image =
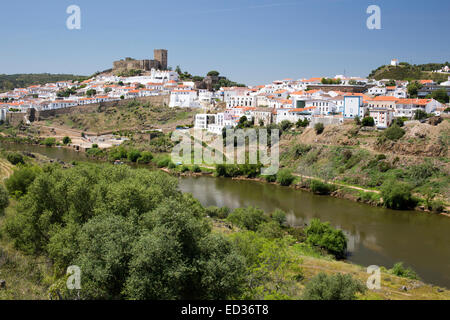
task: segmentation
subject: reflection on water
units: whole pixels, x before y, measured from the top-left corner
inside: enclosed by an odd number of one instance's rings
[[[449,217],[411,211],[395,211],[325,196],[318,196],[310,193],[279,186],[249,181],[243,181],[220,178],[203,177],[197,178],[188,177],[180,179],[180,189],[185,192],[190,192],[205,205],[226,206],[234,208],[252,205],[269,212],[280,209],[288,213],[288,222],[297,225],[302,225],[314,218],[319,218],[323,221],[328,221],[335,227],[342,229],[349,238],[348,246],[350,253],[348,260],[361,265],[378,265],[390,268],[396,262],[402,261],[416,270],[423,279],[428,282],[450,287],[450,221]]]

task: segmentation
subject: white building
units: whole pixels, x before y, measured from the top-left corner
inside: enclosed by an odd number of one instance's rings
[[[353,118],[357,116],[362,117],[364,116],[363,100],[363,96],[344,96],[344,118]]]
[[[374,108],[369,110],[370,114],[370,118],[371,116],[374,120],[375,124],[376,127],[381,129],[388,128],[391,124],[393,120],[394,116],[394,114],[392,110],[385,108]]]
[[[399,60],[397,59],[392,59],[391,62],[391,66],[398,66],[399,64]]]
[[[193,90],[172,90],[170,94],[170,98],[169,107],[197,108],[202,106],[201,105],[198,100],[197,93],[197,91]]]
[[[370,88],[369,87],[368,94],[373,95],[385,95],[387,90],[386,87],[375,86]]]

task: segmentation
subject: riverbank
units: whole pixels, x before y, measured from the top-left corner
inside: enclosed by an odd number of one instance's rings
[[[278,208],[288,213],[288,222],[293,225],[303,225],[313,217],[317,217],[325,221],[330,221],[332,225],[343,229],[349,238],[349,260],[350,264],[367,265],[375,264],[391,267],[395,262],[404,261],[408,266],[412,266],[429,283],[446,283],[445,276],[446,266],[441,263],[446,260],[446,231],[449,227],[446,218],[440,220],[438,215],[425,215],[412,212],[392,211],[381,207],[377,208],[350,201],[343,201],[336,197],[323,197],[301,189],[281,187],[274,183],[261,183],[262,179],[239,178],[235,179],[214,177],[212,170],[199,172],[178,172],[164,168],[160,169],[180,177],[180,187],[183,192],[191,193],[205,205],[229,206],[230,208],[245,207],[250,205],[262,208],[265,212],[271,212]],[[63,152],[56,148],[35,147],[41,150]],[[71,163],[71,158],[65,158],[67,163]],[[75,154],[71,151],[69,155]]]

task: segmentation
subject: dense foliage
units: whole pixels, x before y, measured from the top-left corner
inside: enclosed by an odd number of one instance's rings
[[[62,275],[68,265],[79,265],[83,273],[81,294],[83,298],[100,299],[130,298],[135,299],[222,299],[239,295],[244,279],[245,263],[243,258],[224,237],[211,233],[211,227],[205,216],[205,210],[192,196],[183,194],[177,190],[177,181],[163,173],[144,170],[134,170],[126,166],[110,166],[78,165],[71,169],[63,169],[54,165],[46,167],[25,190],[26,194],[19,200],[17,213],[6,220],[5,229],[17,248],[25,252],[46,255],[53,261],[58,273]]]
[[[333,275],[328,275],[322,272],[316,276],[307,284],[302,297],[305,300],[356,300],[356,293],[364,293],[367,289],[361,281],[352,278],[350,274],[345,275],[340,273]]]
[[[306,241],[311,244],[317,246],[321,247],[338,258],[341,258],[345,257],[347,246],[347,239],[342,230],[335,229],[331,227],[329,223],[323,223],[318,219],[312,219],[309,225],[305,230],[307,238]]]

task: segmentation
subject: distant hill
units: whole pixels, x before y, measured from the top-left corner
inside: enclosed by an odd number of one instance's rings
[[[450,65],[448,62],[443,64],[433,63],[418,65],[412,65],[405,62],[401,62],[399,66],[384,65],[374,70],[369,74],[369,78],[377,80],[385,79],[404,80],[413,79],[411,80],[431,79],[438,83],[449,80],[448,79],[449,74],[436,73],[431,71],[440,69],[446,65]]]
[[[69,74],[54,74],[44,73],[42,74],[11,74],[13,75],[0,74],[0,92],[11,90],[15,88],[19,88],[26,87],[32,85],[51,83],[60,81],[77,80],[83,80],[87,78],[86,76],[75,75]]]

